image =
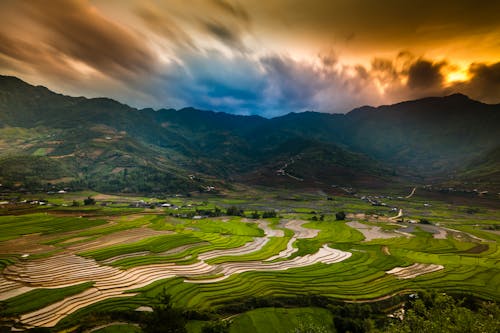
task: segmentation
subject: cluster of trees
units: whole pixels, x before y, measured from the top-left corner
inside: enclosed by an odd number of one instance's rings
[[[95,199],[89,196],[90,197],[88,197],[83,201],[85,206],[91,205],[95,205],[96,203]]]
[[[230,206],[232,207],[227,208],[226,213],[227,216],[244,216],[244,211],[242,208],[234,206]]]
[[[324,221],[324,217],[325,218],[324,214],[320,214],[320,216],[318,217],[315,215],[311,217],[311,220],[314,221]]]
[[[403,320],[394,320],[384,328],[384,332],[393,333],[420,332],[438,333],[443,332],[493,333],[499,332],[500,328],[500,308],[497,303],[480,301],[474,298],[469,297],[461,298],[455,298],[444,293],[434,293],[421,292],[406,303],[405,310],[405,314]]]
[[[216,217],[223,216],[224,214],[224,213],[219,207],[215,207],[212,211],[212,209],[196,209],[196,215],[206,216],[211,217]]]
[[[261,216],[257,211],[250,213],[249,217],[253,219],[257,219],[261,217],[264,218],[273,218],[277,217],[277,213],[275,211],[269,210],[271,211],[264,211]],[[226,215],[229,216],[245,216],[245,212],[242,208],[234,206],[230,206],[226,211]]]

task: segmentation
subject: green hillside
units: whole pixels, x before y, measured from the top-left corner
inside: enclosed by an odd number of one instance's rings
[[[30,85],[14,77],[0,76],[0,180],[7,186],[40,188],[48,183],[80,189],[88,188],[108,192],[178,192],[204,190],[209,186],[225,187],[224,183],[239,181],[251,184],[292,187],[357,186],[381,186],[385,183],[396,183],[405,177],[412,181],[447,181],[452,174],[463,173],[463,165],[469,166],[463,177],[474,181],[483,176],[497,173],[496,155],[486,157],[500,143],[500,106],[483,104],[460,95],[411,101],[389,106],[360,108],[345,114],[327,114],[311,112],[295,113],[272,119],[255,116],[239,116],[190,108],[183,109],[139,110],[106,98],[70,97],[54,93],[43,87]],[[499,187],[498,176],[491,176],[486,184],[492,188]],[[285,177],[276,177],[277,172],[286,164]]]

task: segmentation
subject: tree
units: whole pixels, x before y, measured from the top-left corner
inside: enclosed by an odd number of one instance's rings
[[[500,325],[500,309],[496,303],[483,302],[480,306],[479,310],[475,312],[463,306],[462,301],[458,301],[448,295],[441,293],[422,293],[415,299],[410,301],[403,320],[391,323],[384,331],[389,333],[424,332],[434,333],[443,332],[454,332],[489,333],[497,332]]]
[[[243,209],[239,208],[235,206],[230,206],[226,211],[226,215],[231,216],[243,216],[244,214],[244,213]]]
[[[94,198],[93,200],[93,198],[89,196],[88,198],[84,199],[84,205],[88,206],[89,205],[95,205],[96,202]]]
[[[336,220],[340,221],[345,220],[346,216],[345,212],[341,211],[339,212],[338,212],[334,215],[336,216]]]
[[[252,211],[251,218],[254,219],[258,219],[260,218],[260,214],[256,211],[254,211],[253,213]]]
[[[185,327],[186,323],[182,310],[172,306],[171,300],[171,296],[166,293],[165,288],[159,296],[157,304],[153,306],[153,312],[147,315],[150,316],[142,327],[143,331],[146,333],[186,333],[187,331]]]
[[[220,208],[219,207],[215,207],[214,210],[214,216],[217,217],[222,215],[222,212]]]
[[[275,218],[277,215],[278,214],[274,211],[265,211],[262,215],[263,218]]]

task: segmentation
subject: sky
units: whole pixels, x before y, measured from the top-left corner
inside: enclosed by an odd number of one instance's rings
[[[387,0],[172,0],[164,1],[142,0],[106,0],[98,1],[76,0],[0,0],[0,74],[16,76],[32,84],[43,85],[55,91],[69,95],[93,97],[106,96],[139,108],[180,108],[189,106],[238,114],[256,114],[268,117],[309,110],[342,113],[363,105],[381,105],[430,96],[442,96],[459,92],[486,103],[500,103],[500,1],[427,0],[411,1]]]

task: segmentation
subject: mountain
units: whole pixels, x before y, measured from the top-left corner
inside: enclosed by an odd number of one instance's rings
[[[204,190],[209,186],[225,187],[234,182],[272,186],[329,188],[332,184],[354,186],[380,186],[410,177],[411,181],[445,179],[448,175],[460,173],[464,165],[471,165],[469,172],[482,163],[472,163],[497,147],[500,141],[500,105],[487,105],[460,95],[422,99],[381,107],[363,107],[344,114],[331,114],[312,112],[294,113],[271,119],[254,116],[239,116],[190,108],[180,109],[136,109],[107,98],[70,97],[55,93],[44,87],[30,85],[17,78],[0,75],[0,181],[4,186],[48,188],[47,183],[110,192],[176,192]]]
[[[497,188],[495,185],[500,184],[500,145],[488,151],[465,166],[458,171],[455,179],[461,183],[466,182],[476,187]]]
[[[347,114],[348,122],[347,126],[352,129],[349,138],[349,145],[354,149],[362,151],[377,159],[382,159],[390,163],[416,171],[420,174],[430,176],[448,174],[450,170],[454,170],[463,166],[464,162],[471,161],[500,143],[500,105],[491,105],[480,103],[460,94],[455,94],[445,97],[435,97],[406,102],[372,109],[366,108],[355,110]]]

